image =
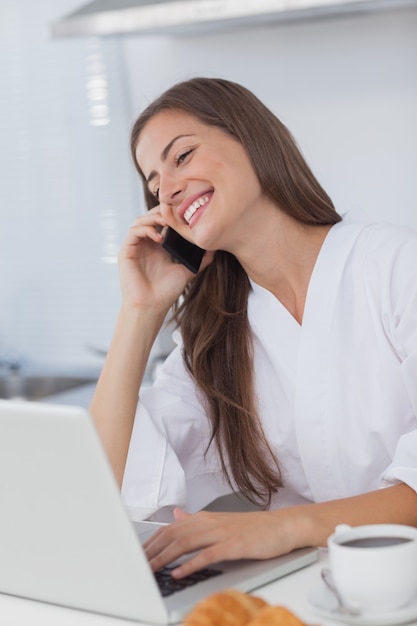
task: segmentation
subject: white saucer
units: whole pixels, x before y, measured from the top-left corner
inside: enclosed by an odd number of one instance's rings
[[[318,586],[311,591],[308,597],[308,600],[314,611],[323,617],[328,619],[358,626],[391,626],[405,624],[417,619],[417,596],[406,606],[400,609],[393,611],[381,613],[364,613],[358,616],[352,616],[341,614],[335,611],[337,607],[337,602],[331,591],[321,582]]]

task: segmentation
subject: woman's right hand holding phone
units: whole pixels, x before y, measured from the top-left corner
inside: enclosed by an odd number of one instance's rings
[[[162,248],[162,244],[166,223],[158,207],[155,207],[142,216],[138,217],[130,229],[119,253],[119,267],[122,295],[124,304],[139,308],[148,308],[167,311],[182,293],[187,283],[195,275],[181,264],[174,262],[168,253]]]
[[[118,259],[122,297],[122,303],[114,333],[90,408],[117,480],[122,483],[125,465],[140,389],[153,344],[170,308],[177,300],[194,274],[183,265],[174,261],[162,245],[166,222],[157,206],[136,220],[129,231],[121,248]],[[209,265],[215,253],[211,252],[204,255],[202,267]]]
[[[123,242],[118,259],[122,297],[122,304],[118,317],[115,330],[90,408],[117,480],[121,485],[140,389],[152,346],[170,308],[180,295],[193,274],[182,265],[172,262],[171,257],[162,247],[163,229],[167,224],[156,206],[145,215],[136,219]]]

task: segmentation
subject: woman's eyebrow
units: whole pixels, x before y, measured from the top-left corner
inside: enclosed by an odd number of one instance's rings
[[[162,161],[166,161],[168,155],[170,150],[177,140],[181,139],[181,138],[193,136],[193,134],[183,134],[176,136],[166,145],[161,154],[161,159]],[[146,179],[147,183],[151,182],[151,181],[155,176],[157,171],[153,170],[152,170],[149,175]]]

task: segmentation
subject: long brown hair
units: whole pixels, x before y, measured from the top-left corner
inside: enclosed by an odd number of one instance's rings
[[[215,442],[224,474],[232,488],[237,489],[251,501],[269,508],[272,497],[283,484],[279,464],[264,434],[257,410],[254,386],[253,348],[247,314],[247,304],[250,287],[249,279],[235,256],[225,251],[218,251],[213,262],[189,283],[179,304],[174,309],[173,316],[182,333],[184,362],[205,399],[212,427],[210,443]],[[312,225],[334,224],[341,220],[330,198],[315,178],[287,128],[254,94],[244,87],[228,80],[212,78],[193,78],[170,88],[145,109],[134,124],[131,135],[131,150],[134,163],[144,182],[144,194],[149,209],[158,203],[149,190],[134,155],[140,135],[149,120],[162,111],[175,109],[187,112],[206,124],[218,127],[239,141],[245,149],[264,192],[285,212],[298,221]]]

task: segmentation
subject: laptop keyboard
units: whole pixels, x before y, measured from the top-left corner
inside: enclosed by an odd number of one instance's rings
[[[178,580],[172,578],[171,572],[172,568],[166,567],[155,573],[155,577],[162,595],[164,598],[174,593],[182,590],[213,577],[221,574],[223,571],[210,568],[200,570],[188,576]]]

